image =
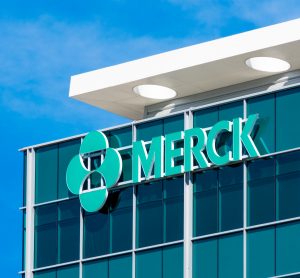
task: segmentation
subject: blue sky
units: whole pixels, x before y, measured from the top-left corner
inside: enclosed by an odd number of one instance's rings
[[[75,101],[68,98],[69,81],[71,75],[174,49],[300,17],[300,0],[229,0],[150,0],[138,1],[113,0],[83,1],[74,0],[55,1],[51,0],[35,1],[10,0],[1,2],[0,15],[0,120],[2,151],[0,208],[2,212],[0,235],[0,269],[3,277],[18,277],[17,273],[21,268],[21,214],[18,209],[21,205],[22,185],[22,155],[16,151],[21,147],[123,123],[129,120]]]

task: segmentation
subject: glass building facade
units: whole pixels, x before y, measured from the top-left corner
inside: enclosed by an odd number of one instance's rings
[[[66,169],[72,157],[78,153],[83,135],[29,148],[24,151],[23,246],[23,276],[29,272],[35,278],[120,278],[180,278],[189,275],[194,278],[235,278],[300,277],[300,127],[299,122],[300,86],[266,94],[262,93],[222,101],[157,118],[152,118],[105,130],[110,146],[119,150],[123,161],[123,171],[118,185],[110,190],[108,199],[104,207],[96,213],[87,213],[80,206],[78,197],[69,193],[66,184]],[[222,120],[231,120],[237,117],[245,118],[256,113],[260,116],[252,135],[261,154],[260,158],[247,158],[229,165],[202,170],[198,167],[192,172],[136,184],[132,184],[132,142],[140,140],[149,141],[154,137],[195,127],[207,128]],[[217,144],[220,154],[232,147],[232,139],[229,133],[221,136]],[[32,269],[26,270],[27,249],[30,243],[32,247]],[[99,186],[100,176],[90,176],[91,186]],[[92,168],[97,158],[91,158]],[[175,163],[183,164],[180,157]],[[32,224],[28,231],[28,219]]]

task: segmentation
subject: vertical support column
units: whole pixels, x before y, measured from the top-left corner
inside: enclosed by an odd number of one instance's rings
[[[83,210],[81,206],[80,207],[80,232],[79,237],[80,235],[79,244],[80,244],[79,249],[79,278],[82,278],[83,276],[83,266],[82,262],[83,258],[83,224]],[[88,166],[90,170],[90,158],[88,158],[89,159]],[[90,177],[88,180],[89,186],[89,190],[90,188]],[[83,138],[82,137],[81,140],[81,144],[83,140]]]
[[[192,178],[192,174],[189,172],[184,174],[184,263],[184,278],[192,278],[192,241],[193,219],[193,193]],[[193,116],[191,111],[184,112],[184,130],[189,129],[193,127]]]
[[[79,278],[82,278],[83,276],[83,266],[82,262],[83,258],[83,210],[80,206],[80,238],[79,245],[80,243],[79,252],[80,252],[79,255],[79,261],[80,259],[79,266]]]
[[[33,148],[27,150],[27,163],[26,180],[27,184],[26,197],[26,241],[25,264],[25,278],[33,278],[34,260],[34,210],[35,188],[35,152]]]
[[[132,278],[135,278],[136,276],[136,272],[135,274],[136,268],[136,187],[137,186],[133,185],[133,207],[132,228]],[[134,122],[132,125],[132,142],[136,141],[136,126]]]
[[[245,161],[243,163],[243,278],[246,278],[247,276],[247,234],[246,230],[247,224],[247,165]],[[247,103],[245,99],[243,101],[243,116],[245,120],[247,117]]]

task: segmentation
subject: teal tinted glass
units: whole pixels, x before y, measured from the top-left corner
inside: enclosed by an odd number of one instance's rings
[[[133,188],[129,187],[124,189],[113,192],[111,192],[110,197],[111,208],[110,209],[110,240],[111,244],[110,248],[111,252],[118,252],[127,250],[132,249],[132,208]]]
[[[240,233],[238,234],[234,234],[223,236],[218,238],[214,238],[196,241],[193,245],[193,278],[239,278],[243,276],[243,237]]]
[[[44,270],[46,271],[41,271],[34,273],[34,278],[56,278],[56,270]]]
[[[247,237],[247,278],[260,278],[271,277],[275,276],[275,259],[274,261],[275,255],[275,230],[272,226],[271,228],[267,228],[259,229],[248,232]]]
[[[174,241],[179,240],[183,238],[183,177],[178,177],[175,179],[170,179],[164,180],[163,184],[164,190],[164,242]]]
[[[176,245],[172,246],[163,248],[162,255],[162,262],[163,260],[162,269],[163,273],[162,277],[165,278],[182,278],[183,276],[183,246],[181,245]]]
[[[200,110],[195,112],[194,115],[194,127],[199,127],[204,128],[213,126],[214,124],[218,122],[219,117],[218,112],[218,106],[210,108]]]
[[[299,120],[300,112],[299,108],[300,98],[300,88],[295,88],[297,89],[287,90],[276,93],[276,151],[286,150],[288,149],[295,148],[300,146],[300,129]]]
[[[252,114],[258,114],[259,118],[252,134],[254,139],[255,144],[259,150],[260,154],[265,154],[270,153],[275,151],[275,95],[273,94],[263,96],[254,98],[247,100],[247,108],[248,116]]]
[[[124,255],[126,256],[121,256],[113,257],[109,259],[109,278],[121,278],[119,277],[126,278],[131,278],[132,276],[132,259],[131,255]],[[101,276],[100,276],[98,277],[103,277]]]
[[[275,159],[262,159],[260,160],[256,160],[248,163],[248,225],[255,225],[275,221],[275,212],[276,214],[275,205]]]
[[[35,245],[34,254],[34,262],[35,268],[44,267],[44,266],[53,265],[57,263],[57,245],[58,241],[57,234],[57,204],[44,205],[46,206],[37,207],[35,210],[35,237],[34,235],[35,242],[34,247]]]
[[[105,132],[106,135],[108,139],[109,145],[112,148],[118,148],[128,146],[132,144],[132,128],[133,127],[129,126],[127,127],[126,127],[118,129]]]
[[[163,192],[162,181],[146,184],[141,184],[137,186],[137,229],[137,246],[140,247],[162,243],[163,241],[163,201],[162,203]]]
[[[212,233],[216,233],[218,230],[218,171],[214,170],[209,171],[205,172],[194,175],[194,201],[193,205],[194,209],[194,236],[198,236]]]
[[[79,149],[81,141],[80,139],[76,139],[76,140],[66,142],[58,144],[58,194],[57,198],[62,199],[60,198],[65,198],[72,195],[69,191],[66,184],[66,171],[69,163],[73,157],[79,153]]]
[[[83,278],[94,278],[99,277],[104,278],[108,278],[108,262],[105,258],[104,260],[93,261],[84,263],[83,266]]]
[[[283,154],[277,157],[277,177],[276,181],[277,193],[277,217],[279,220],[287,218],[291,218],[296,217],[300,215],[300,152],[292,152],[294,153]]]
[[[59,262],[62,263],[79,259],[79,247],[80,237],[79,239],[80,231],[80,205],[78,199],[66,201],[59,204],[59,220],[58,227],[59,241],[58,248]]]
[[[136,278],[162,278],[162,253],[161,249],[154,249],[156,250],[152,250],[140,252],[139,251],[136,255]]]
[[[219,121],[221,120],[225,120],[232,121],[232,119],[239,117],[243,118],[243,101],[238,101],[234,102],[222,105],[219,106]]]
[[[235,166],[224,167],[219,170],[219,230],[222,231],[234,229],[239,228],[243,226],[243,169],[242,165],[233,165]]]
[[[51,146],[44,147],[36,150],[36,157],[35,161],[36,165],[35,170],[35,202],[40,203],[49,201],[57,199],[57,191],[58,169],[58,148],[56,144]]]
[[[193,243],[193,278],[218,278],[218,242],[217,238],[211,238],[213,239],[208,239],[197,241]]]
[[[218,273],[219,273],[218,278],[238,278],[243,277],[243,238],[242,234],[235,234],[231,235],[220,237],[219,241],[218,250],[218,264],[219,262]]]
[[[79,269],[78,265],[71,265],[73,266],[69,266],[58,268],[57,270],[57,274],[56,278],[74,278],[79,277]]]
[[[299,254],[300,252],[300,222],[291,223],[278,226],[276,230],[276,275],[281,275],[291,273],[300,272]]]
[[[177,115],[179,116],[168,117],[163,120],[164,124],[163,129],[163,135],[169,134],[172,133],[179,131],[183,131],[184,129],[184,120],[183,115]]]
[[[177,115],[179,116],[167,117],[168,118],[153,121],[144,123],[137,125],[137,136],[136,140],[138,141],[140,140],[149,141],[153,138],[158,136],[162,136],[166,134],[172,133],[178,131],[183,131],[184,129],[184,120],[183,115]]]
[[[147,141],[153,140],[152,139],[153,137],[162,136],[163,134],[163,120],[155,120],[157,121],[153,121],[144,123],[137,125],[136,130],[136,141],[142,140]]]
[[[109,216],[108,209],[105,207],[98,212],[92,214],[85,212],[84,217],[84,241],[83,248],[84,258],[97,256],[109,253],[110,242],[109,237]]]

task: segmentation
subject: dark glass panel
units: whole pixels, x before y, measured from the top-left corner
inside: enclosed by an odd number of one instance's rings
[[[35,202],[40,203],[49,201],[57,199],[57,193],[58,171],[58,149],[57,145],[52,145],[50,146],[44,147],[36,150],[36,155],[35,153],[36,158],[35,177]]]
[[[263,159],[261,160],[256,160],[252,162],[248,163],[248,225],[255,225],[274,221],[275,219],[275,159]]]
[[[299,108],[300,98],[299,88],[290,90],[286,90],[276,93],[276,151],[285,150],[295,148],[300,146],[300,129],[299,120],[300,112]]]
[[[275,94],[270,94],[259,97],[257,97],[247,100],[247,106],[248,116],[252,114],[258,114],[259,118],[253,131],[252,135],[254,139],[254,142],[258,149],[261,155],[262,154],[270,153],[275,151]]]
[[[76,140],[66,142],[58,144],[58,197],[59,199],[74,195],[69,192],[69,191],[66,184],[66,171],[69,164],[71,160],[74,156],[79,154],[79,150],[81,141],[80,139],[76,139]]]
[[[139,252],[136,255],[136,278],[162,278],[162,252],[160,248],[154,250]]]
[[[88,213],[85,213],[84,218],[84,258],[97,256],[109,253],[110,242],[109,241],[109,215],[108,211],[105,206],[101,211],[92,214]]]
[[[271,228],[267,228],[259,229],[248,232],[247,237],[247,278],[260,278],[271,277],[275,276],[275,230],[272,226]]]

